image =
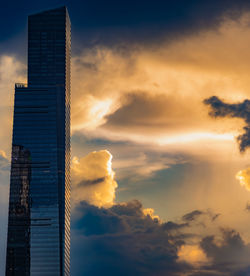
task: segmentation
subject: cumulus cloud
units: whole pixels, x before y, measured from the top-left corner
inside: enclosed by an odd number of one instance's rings
[[[125,203],[118,203],[109,208],[98,208],[85,202],[81,202],[77,209],[78,218],[73,227],[73,248],[72,265],[74,275],[80,275],[84,274],[91,275],[164,275],[180,275],[181,272],[191,269],[185,262],[177,262],[178,258],[177,252],[179,247],[183,244],[183,240],[171,236],[165,228],[165,224],[161,223],[150,215],[146,214],[140,202],[136,200]]]
[[[250,244],[246,244],[243,240],[241,236],[237,231],[230,229],[221,229],[222,236],[220,237],[210,236],[204,237],[200,243],[202,249],[206,255],[211,261],[210,265],[206,269],[214,270],[225,273],[228,275],[249,275],[244,273],[240,274],[240,271],[244,269],[249,267],[250,263],[249,259],[250,253]]]
[[[107,151],[103,150],[98,152],[92,152],[80,159],[73,158],[72,171],[72,176],[75,183],[73,186],[73,200],[76,201],[73,218],[73,244],[75,242],[73,253],[73,260],[75,269],[74,274],[77,275],[87,274],[96,275],[108,273],[111,275],[131,275],[136,273],[138,275],[152,275],[152,271],[157,272],[157,275],[165,275],[166,271],[170,275],[179,275],[180,271],[189,269],[189,266],[183,261],[178,260],[178,249],[184,242],[183,238],[172,235],[171,233],[179,233],[179,229],[190,226],[186,223],[162,222],[159,216],[154,213],[154,209],[150,208],[143,208],[142,204],[137,200],[118,203],[114,203],[116,183],[114,177],[114,173],[111,166],[111,154]],[[82,261],[85,249],[89,252]],[[94,265],[98,262],[98,266]]]
[[[144,210],[143,208],[143,213],[145,216],[149,216],[152,220],[157,221],[161,221],[159,216],[154,213],[156,211],[152,208],[145,208]]]
[[[95,151],[90,153],[86,156],[79,159],[76,157],[73,158],[72,163],[72,177],[74,186],[73,193],[73,200],[77,202],[85,200],[93,205],[100,207],[103,206],[109,206],[113,205],[115,198],[115,190],[117,187],[117,183],[114,179],[115,174],[112,168],[112,156],[107,150],[103,150],[98,152]]]
[[[239,233],[234,230],[226,229],[221,229],[220,234],[209,235],[202,235],[197,226],[197,222],[202,218],[194,215],[190,221],[186,222],[185,216],[178,222],[164,222],[157,217],[152,216],[152,212],[144,209],[141,203],[137,200],[127,202],[117,203],[108,208],[98,207],[91,205],[85,201],[80,202],[73,217],[73,226],[72,265],[74,275],[90,274],[95,275],[105,274],[112,275],[146,275],[150,276],[157,275],[168,275],[172,276],[176,275],[248,275],[239,273],[247,270],[250,264],[249,258],[250,254],[250,245],[243,240]],[[203,226],[204,230],[209,225],[203,220]],[[207,211],[200,211],[205,215],[210,215]],[[189,213],[196,214],[198,210]],[[215,222],[210,219],[210,224]]]
[[[235,230],[222,229],[220,234],[216,231],[219,214],[209,210],[194,210],[185,214],[179,219],[175,221],[163,221],[155,212],[153,208],[144,208],[141,202],[137,200],[118,203],[114,201],[116,184],[111,164],[111,154],[107,151],[92,152],[81,159],[73,159],[73,177],[75,182],[73,195],[77,199],[74,207],[72,228],[73,232],[72,263],[74,275],[90,274],[95,275],[105,274],[112,275],[168,275],[172,276],[183,275],[223,275],[223,273],[239,273],[246,270],[250,264],[248,258],[250,254],[250,247]],[[112,175],[110,182],[106,183],[106,177]]]

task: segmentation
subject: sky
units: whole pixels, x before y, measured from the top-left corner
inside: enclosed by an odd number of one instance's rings
[[[94,275],[193,276],[229,275],[236,276],[250,275],[250,164],[249,160],[250,142],[250,52],[250,1],[230,0],[128,1],[64,1],[5,1],[1,6],[0,24],[5,27],[0,29],[0,120],[1,124],[0,141],[0,275],[4,274],[6,241],[14,86],[14,82],[26,82],[27,58],[27,15],[66,4],[69,11],[72,25],[71,130],[72,161],[71,168],[72,185],[71,262],[72,276]]]

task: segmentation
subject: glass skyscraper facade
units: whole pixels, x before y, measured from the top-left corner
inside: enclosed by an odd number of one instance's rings
[[[15,91],[14,114],[13,125],[12,150],[10,185],[8,230],[6,265],[6,275],[31,276],[40,275],[66,276],[70,275],[70,73],[71,33],[70,20],[66,7],[56,8],[29,16],[28,21],[28,84],[15,84]]]

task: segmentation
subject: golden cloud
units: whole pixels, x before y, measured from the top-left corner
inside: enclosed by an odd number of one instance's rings
[[[216,30],[202,31],[193,35],[182,37],[172,41],[167,40],[155,46],[128,45],[121,51],[117,48],[107,48],[100,46],[90,49],[85,49],[81,55],[72,58],[72,131],[81,130],[93,136],[117,140],[128,140],[134,142],[167,146],[167,150],[179,144],[190,145],[196,145],[190,150],[199,154],[201,150],[195,150],[197,144],[208,144],[209,140],[217,150],[224,152],[235,144],[233,137],[240,133],[243,122],[239,119],[230,120],[226,118],[218,121],[209,118],[207,107],[201,102],[206,98],[216,95],[230,102],[241,100],[250,95],[248,89],[250,82],[247,73],[249,69],[250,57],[247,45],[249,44],[249,14],[246,14],[236,21],[226,19]],[[24,66],[13,57],[3,56],[0,59],[0,73],[1,77],[0,92],[1,105],[10,108],[13,104],[14,81],[24,81]],[[2,119],[6,115],[7,128],[11,130],[11,109],[7,113],[1,114]],[[229,144],[225,150],[225,144]]]
[[[117,183],[114,179],[115,174],[112,168],[112,155],[106,150],[96,152],[96,151],[90,153],[86,156],[79,159],[76,157],[73,158],[71,171],[72,171],[73,188],[72,197],[74,202],[78,202],[84,200],[93,205],[100,207],[109,207],[113,205],[115,198],[115,191],[117,187]]]
[[[231,119],[214,120],[209,117],[207,107],[203,105],[203,99],[216,95],[230,102],[241,100],[249,96],[249,88],[250,83],[247,73],[249,69],[250,57],[247,45],[249,45],[249,26],[250,18],[249,14],[245,14],[239,21],[226,20],[215,30],[203,31],[194,35],[151,47],[143,46],[127,46],[127,55],[115,48],[98,47],[86,51],[77,57],[73,58],[72,89],[72,118],[73,130],[82,130],[90,135],[116,140],[127,140],[139,143],[154,144],[162,146],[170,145],[167,149],[180,144],[187,146],[193,144],[192,151],[198,153],[205,151],[196,144],[203,145],[210,141],[220,154],[236,144],[234,138],[241,130],[243,123],[241,119]],[[229,145],[226,149],[225,144]]]
[[[85,201],[92,205],[99,207],[103,207],[108,208],[115,204],[115,193],[118,186],[117,182],[115,180],[115,174],[112,168],[112,156],[110,152],[106,150],[102,150],[100,151],[95,151],[90,153],[86,156],[79,159],[78,157],[74,157],[72,161],[71,172],[72,172],[73,190],[72,195],[73,203],[76,204],[81,201]],[[158,224],[162,222],[159,216],[154,213],[155,212],[153,208],[143,208],[142,211],[144,216],[149,217],[153,220],[158,222]],[[126,206],[127,205],[126,201],[119,204],[122,206]]]
[[[236,175],[236,179],[240,181],[241,186],[245,187],[249,192],[250,190],[250,168],[248,168],[244,170],[240,170]]]
[[[159,216],[154,213],[156,211],[152,208],[146,208],[142,210],[144,215],[147,216],[148,216],[153,220],[159,222],[161,222],[161,220]]]
[[[209,261],[203,250],[197,244],[195,245],[182,245],[179,250],[178,253],[179,261],[186,261],[186,262],[191,264],[194,266],[199,266],[210,263],[209,262]]]

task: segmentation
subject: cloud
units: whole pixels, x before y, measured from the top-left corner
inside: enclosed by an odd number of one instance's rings
[[[207,221],[198,216],[192,216],[191,220],[185,223],[185,214],[180,222],[164,222],[147,211],[138,200],[116,203],[110,208],[92,206],[84,200],[77,205],[73,218],[72,229],[73,233],[72,250],[72,272],[75,276],[85,274],[97,275],[101,274],[106,275],[146,275],[150,276],[157,275],[217,275],[246,275],[239,272],[249,270],[250,245],[243,240],[239,233],[234,230],[222,228],[220,233],[205,235],[200,232],[198,221],[202,221],[204,230],[215,222],[211,220]],[[209,217],[209,212],[201,212]],[[194,209],[190,214],[198,212]]]
[[[249,44],[248,32],[250,16],[245,12],[241,17],[236,20],[227,18],[215,29],[198,32],[170,41],[164,40],[159,44],[150,47],[143,45],[126,45],[121,49],[114,47],[97,46],[86,50],[73,59],[72,86],[72,122],[73,134],[77,131],[93,138],[100,138],[112,141],[125,141],[142,145],[159,147],[165,152],[186,153],[209,159],[214,159],[214,153],[221,159],[235,145],[234,136],[239,135],[244,123],[240,118],[213,120],[207,113],[207,109],[203,104],[204,99],[216,95],[229,101],[240,101],[248,96],[249,79],[246,73],[249,69],[250,59],[248,49],[244,46]],[[205,143],[209,149],[205,148]]]
[[[208,260],[204,252],[199,246],[200,245],[182,245],[179,250],[178,253],[179,260],[182,260],[193,265],[194,266],[200,266],[208,263]]]
[[[250,61],[249,50],[249,14],[236,21],[226,20],[215,30],[208,30],[183,37],[171,41],[163,39],[161,43],[149,46],[135,45],[122,48],[98,46],[86,50],[73,58],[72,101],[72,118],[73,134],[77,131],[82,132],[91,138],[105,139],[111,143],[116,143],[116,152],[126,151],[135,149],[130,156],[127,152],[126,158],[120,158],[116,165],[126,174],[152,176],[153,173],[183,162],[195,163],[194,159],[185,155],[196,155],[204,157],[214,164],[223,159],[238,158],[238,154],[233,154],[234,141],[233,136],[239,134],[243,125],[242,118],[224,118],[214,121],[207,114],[207,109],[201,101],[215,94],[229,102],[239,102],[249,96],[249,78],[248,74]],[[215,176],[215,172],[209,169],[206,163],[206,175],[202,174],[205,170],[198,171],[196,162],[196,170],[178,181],[170,196],[176,201],[171,210],[171,214],[179,212],[192,204],[201,206],[212,203],[220,207],[228,200],[228,206],[235,206],[239,201],[235,200],[231,181],[228,185],[228,166],[223,175],[219,172],[220,179],[210,183],[210,177]],[[104,214],[110,206],[115,206],[115,193],[116,185],[111,173],[107,171],[106,165],[109,158],[106,153],[96,156],[96,162],[104,166],[92,171],[87,161],[75,158],[73,164],[74,193],[76,204],[83,199],[94,205],[94,210],[102,210]],[[6,95],[13,95],[13,85],[8,85],[22,75],[22,70],[14,69],[19,63],[13,56],[10,60],[5,59],[2,66],[4,82],[0,81],[4,106],[2,110],[8,120],[4,119],[3,128],[11,132],[11,111],[13,99],[4,102]],[[105,249],[97,246],[104,241],[92,242],[95,237],[89,234],[96,228],[94,223],[92,229],[81,235],[82,246],[90,243],[99,250],[96,254],[107,252],[111,243],[106,242]],[[190,229],[190,236],[195,234],[189,223],[181,221],[163,224],[167,231],[177,231]],[[102,231],[113,235],[120,232],[126,233],[127,225],[120,222],[119,215],[115,220],[112,215],[108,215],[106,220],[110,222],[114,219],[117,232],[112,229]],[[156,178],[152,189],[147,189],[148,196],[153,200],[152,191],[161,190],[157,195],[162,192],[163,187],[169,186],[169,178],[161,182]],[[8,154],[9,140],[3,131],[3,148]],[[160,222],[149,207],[146,218]],[[109,250],[113,252],[124,245],[120,240],[119,243]],[[124,239],[132,247],[137,241],[132,234],[131,243]],[[12,76],[7,72],[9,67],[16,74]],[[192,223],[204,219],[204,216],[199,216]],[[131,208],[125,202],[124,212]],[[185,250],[198,249],[188,245]],[[116,257],[117,267],[122,262]],[[102,264],[106,270],[110,263]],[[86,173],[81,173],[81,163]],[[173,192],[181,196],[172,197]],[[154,241],[161,248],[160,242]],[[230,169],[229,176],[235,168]],[[101,230],[102,221],[98,224]],[[84,156],[77,152],[76,156]],[[133,181],[129,185],[135,187]],[[91,254],[87,250],[84,255]],[[141,192],[145,190],[142,184]],[[96,216],[92,215],[92,222]],[[175,174],[181,171],[176,169]],[[112,235],[111,242],[115,239]],[[142,248],[142,243],[137,247]],[[93,166],[97,168],[93,160]],[[86,263],[86,269],[90,269]],[[167,196],[163,193],[162,198]]]
[[[180,154],[175,154],[168,152],[164,152],[159,148],[148,145],[140,144],[136,144],[132,142],[122,141],[111,141],[108,139],[96,138],[90,137],[80,132],[75,132],[73,135],[71,140],[72,144],[73,155],[86,155],[90,151],[107,149],[115,157],[112,161],[112,165],[116,172],[116,180],[121,181],[126,179],[129,183],[133,183],[139,180],[146,179],[153,176],[162,170],[167,169],[177,164],[185,163],[187,161],[186,157]]]
[[[183,220],[188,222],[191,221],[195,220],[196,218],[205,213],[199,210],[195,210],[191,212],[186,214],[182,217]]]
[[[152,208],[146,208],[144,209],[143,210],[143,214],[146,216],[148,216],[153,220],[157,222],[157,221],[161,221],[159,216],[153,213],[156,211]]]
[[[164,229],[168,231],[173,231],[185,228],[190,226],[190,224],[188,223],[178,223],[170,221],[169,221],[165,223],[164,224]]]
[[[247,168],[247,169],[239,171],[236,175],[236,179],[238,179],[241,185],[241,186],[245,187],[249,192],[250,190],[250,168]]]
[[[176,237],[170,233],[179,233],[179,229],[190,226],[185,223],[175,223],[171,222],[167,223],[162,222],[159,216],[154,213],[154,209],[150,208],[144,208],[139,200],[118,203],[114,203],[116,183],[114,177],[114,173],[111,166],[111,154],[107,151],[103,150],[98,152],[92,152],[80,159],[73,158],[72,171],[73,181],[76,183],[73,186],[73,199],[75,202],[73,216],[73,261],[74,275],[88,274],[95,275],[103,274],[116,275],[152,275],[153,270],[159,275],[179,275],[180,271],[184,271],[191,268],[183,261],[178,261],[178,249],[184,242],[183,237]],[[86,257],[82,259],[85,250],[89,252]],[[98,262],[98,266],[94,265]]]
[[[243,127],[244,133],[238,136],[237,139],[239,146],[241,152],[245,152],[250,146],[250,100],[244,100],[242,103],[232,104],[225,103],[216,96],[214,96],[204,100],[205,104],[210,106],[211,110],[209,114],[210,116],[215,118],[219,117],[223,117],[240,118],[244,120],[245,126]],[[241,170],[237,173],[235,177],[240,182],[241,186],[243,186],[248,190],[250,190],[250,168],[244,169],[246,170]]]
[[[234,143],[233,136],[239,132],[241,127],[237,119],[232,121],[226,119],[214,123],[207,114],[202,102],[202,98],[211,96],[215,93],[229,99],[236,98],[240,99],[248,93],[249,81],[245,72],[249,69],[249,54],[247,48],[243,45],[248,45],[249,17],[246,13],[238,19],[239,12],[236,17],[230,17],[222,20],[215,30],[200,30],[170,42],[166,38],[152,46],[126,44],[121,47],[111,47],[98,45],[86,49],[72,58],[72,124],[73,134],[77,129],[93,137],[106,138],[112,141],[117,140],[129,141],[146,146],[151,145],[161,146],[162,151],[186,152],[198,155],[212,155],[219,151],[221,158]],[[8,112],[4,112],[1,117],[6,117],[6,123],[5,127],[11,137],[11,115],[13,101],[14,81],[24,81],[24,65],[14,57],[2,56],[1,73],[3,77],[1,83],[2,99],[1,103],[5,105],[4,110],[8,108]],[[9,155],[10,149],[5,134],[3,136],[4,147]],[[215,153],[200,146],[205,143],[209,144],[211,148],[216,148]],[[156,168],[162,168],[162,164],[157,163]],[[229,70],[234,67],[238,70]]]
[[[232,0],[227,0],[203,2],[197,0],[193,0],[191,5],[184,0],[179,0],[178,2],[166,1],[158,1],[157,5],[152,2],[146,2],[141,0],[133,1],[129,0],[120,5],[115,1],[111,1],[104,3],[99,0],[82,2],[77,0],[71,1],[66,0],[64,3],[68,6],[72,23],[72,28],[75,33],[74,40],[81,43],[81,47],[92,47],[97,44],[102,44],[109,45],[118,44],[125,41],[129,42],[149,44],[156,40],[161,41],[162,36],[167,36],[172,39],[178,36],[182,36],[191,33],[195,33],[202,29],[213,28],[219,25],[225,13],[228,17],[238,18],[242,11],[249,9],[249,2],[242,0],[236,2]],[[2,28],[0,38],[2,51],[15,52],[21,48],[15,49],[15,41],[12,36],[25,32],[26,26],[26,16],[35,12],[58,6],[58,1],[54,0],[50,1],[46,0],[37,5],[29,0],[26,5],[16,2],[16,12],[8,5],[3,6],[4,13],[0,21],[3,26],[5,23],[8,28]],[[11,16],[17,19],[18,25],[11,21]]]
[[[113,205],[115,197],[115,189],[117,188],[117,184],[114,178],[115,175],[112,169],[112,156],[107,150],[103,150],[98,152],[95,151],[90,153],[86,156],[82,158],[78,159],[77,157],[74,157],[72,163],[72,178],[74,186],[73,193],[73,198],[75,202],[78,202],[84,200],[94,205],[99,207],[104,206],[109,206]]]
[[[74,107],[72,116],[73,130],[83,129],[90,132],[94,130],[97,135],[114,140],[121,139],[135,141],[139,143],[147,142],[164,143],[164,137],[170,137],[174,141],[177,135],[182,136],[189,134],[205,132],[214,132],[215,127],[212,121],[207,115],[206,111],[202,104],[202,97],[200,92],[207,83],[217,83],[216,76],[203,75],[202,84],[194,79],[201,78],[199,71],[194,72],[188,68],[180,70],[177,64],[159,63],[158,57],[159,53],[153,54],[142,50],[126,58],[109,49],[98,49],[86,53],[74,60],[75,69],[73,73],[74,83],[73,90],[75,91],[72,103]],[[82,66],[83,60],[91,60],[97,69],[93,70]],[[163,53],[167,57],[172,53]],[[194,109],[190,103],[197,105]],[[228,125],[224,123],[224,129]]]
[[[222,238],[211,236],[204,237],[200,243],[202,249],[206,255],[211,261],[209,269],[216,270],[217,272],[221,272],[228,273],[228,275],[240,275],[236,273],[239,273],[244,267],[246,268],[249,266],[250,244],[246,244],[238,232],[234,230],[228,229],[221,229]],[[246,274],[239,274],[242,275],[248,275]]]
[[[73,225],[73,246],[72,265],[74,275],[124,275],[178,275],[182,272],[190,269],[188,265],[184,262],[177,262],[178,257],[177,253],[179,248],[183,241],[172,237],[165,228],[165,224],[161,224],[157,219],[145,213],[141,203],[136,200],[127,202],[118,203],[109,208],[99,208],[92,206],[85,202],[81,202],[78,206],[76,211],[78,218]]]
[[[191,273],[187,275],[248,275],[250,264],[249,258],[250,254],[250,244],[243,239],[239,232],[230,228],[224,228],[218,225],[220,231],[216,232],[214,228],[214,234],[211,234],[211,228],[209,231],[209,235],[203,234],[197,229],[197,224],[194,223],[187,228],[188,231],[189,227],[194,234],[195,232],[200,239],[193,238],[189,239],[185,238],[185,243],[179,248],[178,253],[179,259],[191,264],[193,268]],[[210,224],[215,222],[211,220],[210,223],[206,222],[203,227],[210,227]]]
[[[74,207],[72,229],[73,233],[72,250],[72,266],[74,275],[90,274],[95,275],[118,275],[168,275],[172,276],[183,275],[223,275],[223,273],[239,273],[249,268],[250,246],[243,240],[238,232],[222,228],[218,235],[218,218],[220,214],[215,213],[211,210],[194,210],[183,215],[178,221],[163,221],[155,212],[153,208],[144,208],[140,200],[133,200],[125,202],[114,202],[115,189],[112,190],[112,200],[104,200],[100,201],[100,197],[95,198],[96,192],[105,195],[101,198],[106,199],[105,194],[107,171],[111,173],[111,155],[107,150],[98,152],[92,152],[79,160],[74,159],[73,166],[73,175],[77,184],[73,186],[75,190],[72,194],[78,197]],[[107,187],[114,187],[109,183]],[[112,181],[114,181],[114,171]],[[109,170],[107,167],[109,162]]]
[[[167,215],[171,215],[170,220],[185,213],[189,210],[214,207],[218,213],[231,212],[236,213],[235,208],[243,209],[242,202],[247,201],[247,193],[237,185],[234,176],[237,171],[248,164],[247,156],[243,157],[238,153],[235,137],[240,134],[245,122],[240,118],[222,118],[216,121],[208,115],[208,108],[203,103],[204,99],[216,95],[229,103],[238,103],[249,97],[249,77],[247,73],[250,69],[249,40],[249,14],[245,14],[236,20],[226,19],[213,29],[200,31],[170,40],[163,38],[161,42],[150,45],[142,44],[133,45],[129,44],[111,47],[100,45],[86,49],[72,58],[72,126],[73,140],[77,136],[87,137],[86,147],[81,141],[74,142],[75,156],[83,156],[88,151],[107,149],[114,155],[113,167],[116,172],[116,179],[120,183],[116,200],[128,200],[134,196],[150,206],[154,206],[160,216],[167,219]],[[243,229],[244,221],[237,214],[221,218],[230,225],[238,225]],[[183,169],[182,164],[191,164],[190,169]],[[241,196],[235,198],[236,193]]]
[[[212,110],[210,111],[209,115],[216,118],[219,117],[224,117],[241,118],[245,120],[246,126],[242,129],[244,129],[244,133],[243,134],[238,136],[237,139],[239,143],[241,153],[242,152],[244,152],[250,145],[250,101],[248,100],[243,101],[245,102],[235,104],[231,104],[225,103],[217,97],[213,96],[205,100],[204,101],[205,104],[210,106]]]

